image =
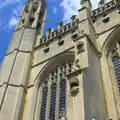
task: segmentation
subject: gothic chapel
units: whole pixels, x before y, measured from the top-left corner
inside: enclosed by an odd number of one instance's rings
[[[99,6],[97,9],[93,10],[90,0],[86,0],[82,3],[82,7],[78,11],[78,16],[74,15],[69,19],[71,20],[69,24],[64,24],[64,22],[60,22],[56,30],[49,28],[45,36],[42,36],[43,32],[46,14],[46,0],[29,0],[28,4],[24,6],[17,25],[12,37],[8,50],[4,58],[0,71],[0,120],[120,120],[120,0],[112,0]]]

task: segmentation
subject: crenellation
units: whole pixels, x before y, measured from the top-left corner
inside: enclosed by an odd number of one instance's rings
[[[77,18],[78,20],[78,16],[76,15],[72,15],[70,19],[71,21],[71,23],[75,21]]]
[[[75,15],[71,17],[72,21],[71,19],[71,23],[67,24],[63,23],[65,22],[60,22],[58,25],[58,29],[54,31],[54,29],[53,28],[49,28],[45,35],[45,37],[44,35],[41,39],[40,37],[39,44],[38,43],[36,47],[40,45],[40,46],[46,43],[47,42],[54,41],[56,37],[59,41],[59,38],[60,40],[64,33],[65,34],[68,32],[73,32],[71,33],[75,32],[76,29],[78,29],[78,25],[79,21],[78,16]]]

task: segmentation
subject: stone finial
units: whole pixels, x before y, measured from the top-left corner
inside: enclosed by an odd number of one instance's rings
[[[46,36],[47,36],[51,33],[52,33],[54,29],[52,28],[48,28],[47,33],[46,31]]]
[[[41,1],[43,0],[28,0],[28,3],[32,2]]]
[[[58,26],[58,30],[62,28],[65,24],[63,21],[59,23]]]
[[[55,30],[53,28],[49,28],[46,33],[47,40],[48,39],[52,38],[51,37],[51,33]]]
[[[97,4],[100,6],[104,5],[106,2],[106,0],[99,0],[101,1]]]
[[[77,15],[72,15],[70,19],[71,22],[75,21],[78,17]]]
[[[50,33],[51,33],[55,30],[53,28],[49,28],[48,31]]]
[[[82,7],[86,7],[91,9],[92,7],[91,1],[89,0],[81,0],[81,3]]]
[[[63,27],[65,24],[63,21],[59,23],[59,26]]]

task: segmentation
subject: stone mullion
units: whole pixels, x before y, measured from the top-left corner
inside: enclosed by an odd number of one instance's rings
[[[66,82],[66,102],[65,107],[66,117],[67,119],[67,105],[68,101],[67,103],[68,99],[68,89],[69,85],[68,87],[67,75],[66,77],[67,73],[67,64],[65,64],[64,71],[64,75]]]
[[[68,108],[69,102],[69,95],[70,97],[69,93],[70,94],[69,81],[67,80],[67,89],[66,87],[67,92],[66,103],[67,103],[66,106],[66,112],[70,110],[68,109],[69,107]],[[69,69],[69,68],[67,63],[66,66],[66,76],[69,72],[68,73]],[[68,118],[67,115],[68,117],[68,112],[66,117]],[[67,77],[65,78],[67,79]]]
[[[59,85],[60,77],[60,68],[58,66],[57,79],[57,89],[56,93],[57,91],[56,98],[56,107],[55,120],[58,120],[59,118],[59,104],[60,90],[60,83]]]
[[[46,115],[45,120],[49,120],[49,114],[50,102],[51,90],[51,73],[48,78],[48,93],[47,100],[46,111]]]
[[[73,116],[73,97],[72,99],[70,88],[69,81],[67,80],[67,90],[66,88],[67,92],[67,95],[66,100],[67,104],[66,105],[66,109],[67,115],[66,116],[68,120],[72,120]],[[70,69],[68,64],[70,63],[66,64],[66,72],[67,76],[69,73],[69,69]],[[67,79],[67,77],[65,78]],[[69,111],[69,112],[68,113],[68,111]]]

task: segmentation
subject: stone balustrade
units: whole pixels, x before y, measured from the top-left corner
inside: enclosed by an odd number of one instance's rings
[[[102,5],[96,9],[92,11],[93,16],[98,16],[104,12],[114,8],[116,7],[117,3],[115,0],[113,0],[109,2],[103,5]]]

